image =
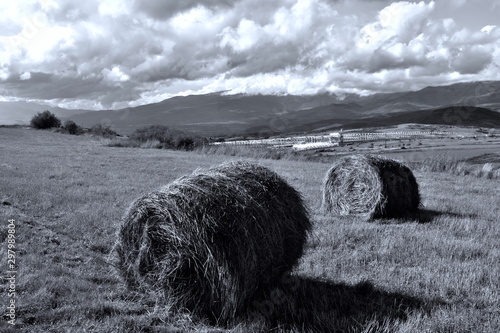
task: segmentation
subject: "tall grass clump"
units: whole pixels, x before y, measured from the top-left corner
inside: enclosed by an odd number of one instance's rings
[[[289,149],[283,148],[283,149],[258,146],[220,145],[203,145],[195,150],[203,154],[212,155],[237,156],[239,157],[263,159],[278,160],[309,161],[313,161],[324,162],[329,161],[329,158],[310,154],[295,152]]]
[[[368,220],[385,217],[404,217],[417,213],[420,205],[420,197],[418,184],[411,170],[406,166],[394,160],[368,155],[353,155],[339,159],[327,173],[323,186],[323,197],[322,208],[325,213],[341,215],[358,215]]]
[[[416,166],[418,170],[426,172],[453,172],[453,170],[456,170],[459,164],[459,160],[453,156],[445,154],[437,156],[431,156],[426,158],[421,161],[420,160]]]
[[[485,154],[464,160],[460,160],[455,157],[445,154],[438,156],[431,156],[422,160],[422,161],[415,163],[415,168],[420,171],[429,172],[445,172],[459,176],[472,176],[480,178],[495,179],[500,179],[500,156],[496,154]]]
[[[450,170],[452,174],[460,176],[464,176],[468,175],[473,176],[479,178],[496,179],[500,179],[500,167],[498,164],[488,163],[478,165],[476,164],[472,164],[465,162],[459,162],[454,169]]]
[[[155,290],[168,297],[177,309],[185,308],[196,316],[207,318],[217,324],[230,325],[239,315],[244,316],[254,298],[268,291],[278,283],[282,276],[293,268],[302,255],[308,232],[311,226],[301,195],[273,171],[258,165],[242,162],[233,162],[205,170],[198,170],[136,200],[124,216],[118,235],[115,251],[120,274],[129,288],[140,290]]]

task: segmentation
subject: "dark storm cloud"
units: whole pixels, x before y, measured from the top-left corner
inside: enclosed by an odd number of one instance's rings
[[[462,74],[476,74],[480,72],[488,66],[492,61],[492,55],[488,52],[484,50],[479,49],[469,48],[458,52],[458,55],[453,59],[451,63],[451,67],[458,72]]]
[[[61,77],[45,73],[30,73],[30,78],[24,80],[17,77],[12,77],[3,82],[9,91],[14,91],[18,97],[22,97],[34,99],[42,99],[47,100],[61,98],[87,98],[95,96],[97,92],[106,94],[119,89],[119,87],[111,87],[103,82],[99,79],[88,79]],[[53,87],[59,87],[56,89]]]
[[[407,52],[401,53],[403,54],[396,55],[383,48],[378,48],[380,49],[375,50],[367,62],[365,67],[368,73],[374,73],[379,72],[382,70],[400,69],[409,68],[415,66],[424,65],[426,60],[413,53]]]

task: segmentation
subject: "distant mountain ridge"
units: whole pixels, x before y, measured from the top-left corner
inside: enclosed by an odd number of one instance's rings
[[[204,135],[275,135],[290,132],[315,130],[337,124],[339,128],[354,123],[360,124],[372,121],[382,125],[386,121],[405,121],[405,117],[399,113],[427,110],[450,106],[474,106],[500,111],[500,81],[481,81],[483,82],[461,83],[448,86],[430,87],[417,91],[382,94],[361,97],[357,95],[348,95],[342,98],[334,94],[327,93],[309,96],[277,95],[224,95],[220,93],[172,98],[158,103],[114,111],[103,111],[77,115],[70,118],[76,122],[87,126],[102,121],[112,124],[118,132],[130,133],[137,128],[153,124],[161,124]],[[447,122],[445,118],[431,117],[439,123]],[[466,125],[472,118],[461,119],[461,124]],[[480,120],[476,119],[475,123],[489,123],[488,119]],[[412,116],[420,121],[426,121],[422,117]],[[497,113],[489,113],[482,116],[493,116]],[[386,118],[390,114],[394,114],[394,118]]]
[[[291,132],[310,131],[325,128],[348,127],[358,125],[367,126],[372,123],[382,127],[384,123],[407,122],[412,118],[417,122],[438,121],[438,123],[456,123],[456,117],[450,117],[451,111],[447,111],[447,116],[437,116],[430,111],[450,107],[472,106],[480,109],[470,108],[468,112],[478,111],[478,117],[487,117],[481,120],[474,116],[460,118],[460,125],[477,124],[481,123],[496,126],[496,115],[500,113],[500,81],[483,81],[479,82],[460,83],[447,86],[429,87],[416,91],[372,95],[363,97],[351,94],[342,97],[327,93],[303,96],[287,95],[247,95],[243,94],[229,95],[218,93],[171,98],[158,103],[123,109],[86,112],[60,109],[58,115],[71,114],[64,119],[71,119],[81,126],[89,127],[97,123],[110,124],[118,133],[129,134],[138,128],[154,124],[167,126],[204,135],[274,135]],[[489,108],[493,113],[481,111]],[[0,103],[0,116],[2,111]]]
[[[478,81],[480,82],[459,83],[447,86],[427,87],[420,90],[400,93],[380,94],[373,95],[362,98],[365,105],[371,105],[374,111],[380,108],[384,108],[393,112],[404,111],[412,111],[420,109],[429,109],[437,107],[455,105],[462,105],[483,107],[498,111],[500,111],[500,81]],[[355,101],[357,96],[354,96]]]
[[[316,123],[304,124],[292,129],[292,131],[313,131],[317,129],[322,125],[321,129],[337,130],[341,128],[346,129],[363,128],[391,126],[408,123],[441,125],[460,126],[469,126],[495,128],[500,128],[500,112],[493,111],[485,108],[470,106],[448,106],[446,107],[424,110],[400,112],[396,112],[385,115],[377,115],[361,119],[349,120],[351,119],[337,119],[327,120]]]

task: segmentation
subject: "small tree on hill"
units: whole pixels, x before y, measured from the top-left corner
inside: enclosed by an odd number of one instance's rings
[[[59,127],[61,126],[61,122],[54,114],[47,110],[38,113],[32,118],[30,123],[32,128],[39,129],[47,129],[55,127]]]

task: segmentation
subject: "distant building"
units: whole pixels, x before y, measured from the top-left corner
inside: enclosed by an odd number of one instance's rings
[[[329,134],[330,138],[330,142],[335,143],[339,143],[337,144],[342,145],[344,142],[344,138],[342,129],[341,128],[340,132],[333,132]]]

